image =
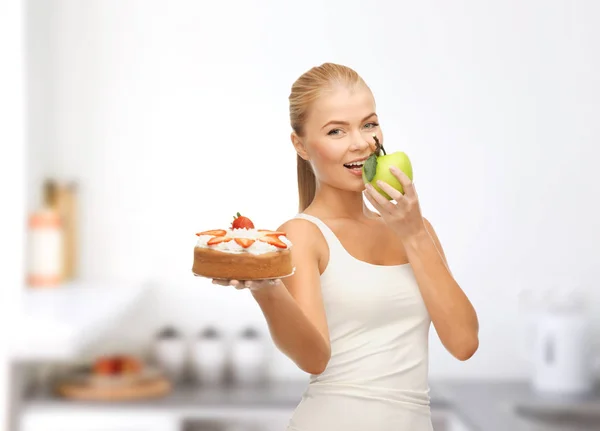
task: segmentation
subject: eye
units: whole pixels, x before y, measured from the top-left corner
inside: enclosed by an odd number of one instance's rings
[[[333,136],[339,135],[341,133],[341,129],[333,129],[328,132],[328,135]]]
[[[380,125],[378,124],[380,123],[375,122],[372,122],[365,124],[364,128],[374,128]]]

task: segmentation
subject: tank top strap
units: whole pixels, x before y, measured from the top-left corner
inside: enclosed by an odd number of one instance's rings
[[[299,218],[307,220],[315,224],[319,228],[327,243],[329,247],[331,255],[332,250],[341,251],[342,246],[339,240],[332,230],[321,220],[314,216],[303,213],[299,213],[293,218]]]

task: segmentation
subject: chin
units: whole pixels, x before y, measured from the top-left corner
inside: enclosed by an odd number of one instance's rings
[[[335,185],[336,188],[347,192],[351,192],[362,193],[365,189],[365,185],[362,178],[358,178],[353,181],[349,181],[341,182]]]
[[[362,176],[352,175],[345,171],[347,169],[343,167],[344,171],[342,172],[331,172],[327,179],[323,178],[319,181],[323,184],[327,184],[329,187],[345,192],[357,192],[355,193],[364,192],[365,186]]]
[[[360,192],[362,193],[365,189],[365,184],[361,179],[352,189],[352,191]]]

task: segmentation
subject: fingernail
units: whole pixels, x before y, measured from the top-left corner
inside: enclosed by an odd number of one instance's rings
[[[389,168],[391,172],[396,173],[398,173],[399,170],[398,169],[396,166],[390,166],[390,168]]]

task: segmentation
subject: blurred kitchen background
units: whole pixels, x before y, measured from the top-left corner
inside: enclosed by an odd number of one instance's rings
[[[251,1],[5,0],[0,11],[0,113],[2,224],[2,336],[0,416],[5,430],[75,431],[283,430],[309,378],[273,347],[262,313],[248,292],[213,286],[209,280],[193,277],[190,270],[196,231],[226,226],[238,210],[262,228],[274,229],[297,212],[295,153],[289,140],[288,95],[292,82],[308,68],[330,60],[356,68],[373,90],[388,149],[410,154],[423,210],[438,231],[453,273],[477,309],[481,324],[479,352],[467,362],[458,361],[445,351],[432,328],[430,339],[431,398],[436,431],[600,429],[599,361],[600,331],[598,168],[600,133],[600,2],[589,0],[414,2],[392,0],[304,2]]]

